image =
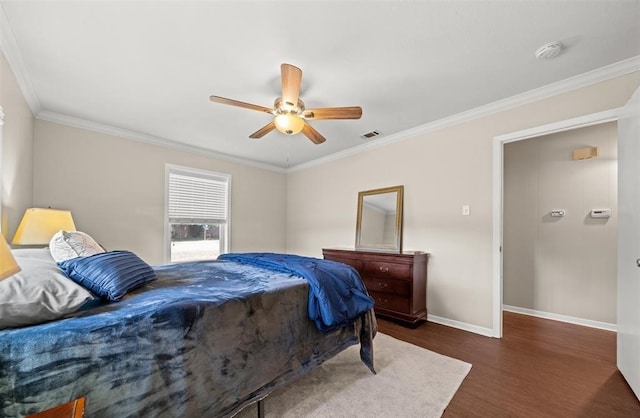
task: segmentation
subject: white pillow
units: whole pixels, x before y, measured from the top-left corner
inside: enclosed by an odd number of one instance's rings
[[[58,231],[52,238],[49,244],[51,255],[56,262],[60,262],[81,256],[88,256],[105,252],[101,246],[87,234],[79,231]]]
[[[76,311],[86,302],[94,298],[91,293],[65,276],[58,267],[47,249],[24,249],[11,251],[22,270],[14,275],[0,281],[0,328],[21,326],[35,324],[59,318],[65,315]]]

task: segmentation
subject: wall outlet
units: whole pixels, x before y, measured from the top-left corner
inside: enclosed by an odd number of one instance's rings
[[[463,205],[462,208],[462,215],[465,216],[469,216],[470,214],[470,206],[468,205]]]

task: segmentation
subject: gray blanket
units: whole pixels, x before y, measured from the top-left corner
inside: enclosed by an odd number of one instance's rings
[[[35,326],[0,331],[0,417],[21,417],[85,395],[87,417],[229,417],[244,406],[262,398],[275,388],[287,383],[351,345],[362,342],[363,361],[373,370],[371,341],[375,332],[375,319],[370,311],[344,328],[324,333],[318,330],[307,314],[308,284],[303,278],[235,263],[214,261],[155,267],[158,279],[131,293],[119,302],[102,305],[78,312],[65,319]]]

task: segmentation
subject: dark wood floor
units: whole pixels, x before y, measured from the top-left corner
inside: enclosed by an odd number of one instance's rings
[[[491,338],[432,323],[426,323],[413,330],[378,317],[378,327],[381,332],[428,349],[472,364],[472,368],[444,413],[443,417],[640,417],[640,404],[616,367],[616,333],[518,314],[504,312],[503,339]]]

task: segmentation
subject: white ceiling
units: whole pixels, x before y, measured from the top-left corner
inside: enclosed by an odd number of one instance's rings
[[[535,1],[112,1],[1,1],[2,48],[36,117],[110,129],[130,137],[177,143],[282,168],[291,167],[367,143],[360,135],[373,130],[381,132],[376,142],[392,135],[640,55],[640,1]],[[280,94],[279,65],[285,61],[304,70],[301,97],[307,108],[359,105],[364,109],[361,120],[314,121],[310,122],[328,141],[316,146],[300,134],[290,137],[275,131],[256,141],[247,137],[271,120],[268,114],[209,102],[208,95],[217,95],[269,107]],[[537,61],[533,52],[544,43],[558,40],[564,43],[563,53],[553,60]]]

